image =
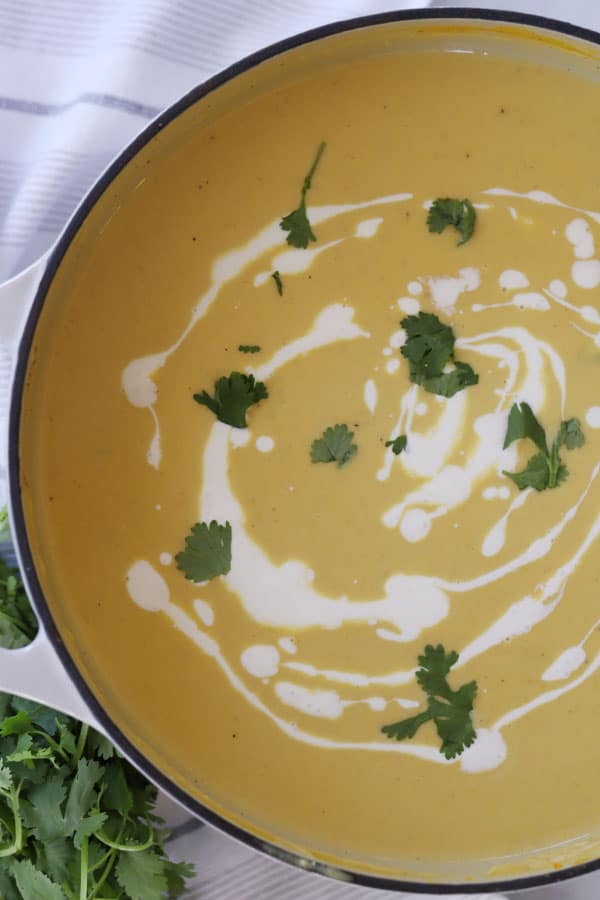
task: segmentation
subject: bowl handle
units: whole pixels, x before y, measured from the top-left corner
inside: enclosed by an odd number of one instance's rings
[[[57,654],[44,631],[41,628],[33,642],[24,648],[8,650],[0,647],[0,690],[12,694],[17,694],[63,712],[80,720],[101,731],[102,730],[64,668]]]

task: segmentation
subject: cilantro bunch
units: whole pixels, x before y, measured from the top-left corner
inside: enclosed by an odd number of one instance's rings
[[[0,899],[7,900],[157,900],[180,897],[185,889],[185,880],[193,875],[193,867],[184,863],[172,863],[167,857],[163,846],[168,833],[154,813],[157,790],[113,748],[109,741],[90,727],[46,707],[18,697],[0,693]],[[12,570],[0,559],[0,647],[22,647],[35,636],[37,625],[16,569]]]

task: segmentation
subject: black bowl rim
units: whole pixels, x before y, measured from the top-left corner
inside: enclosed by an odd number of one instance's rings
[[[37,575],[27,534],[20,487],[20,423],[27,368],[37,325],[47,293],[59,266],[75,236],[95,204],[116,177],[153,137],[188,108],[220,86],[257,65],[282,53],[327,37],[366,27],[419,20],[462,20],[523,25],[600,45],[600,33],[567,22],[526,13],[455,6],[450,8],[402,10],[351,18],[305,31],[275,43],[242,59],[194,88],[151,121],[105,170],[86,195],[69,220],[51,252],[26,321],[20,341],[13,376],[9,417],[9,489],[12,531],[21,568],[30,597],[46,634],[71,680],[96,719],[116,746],[149,780],[196,816],[241,842],[270,856],[305,870],[328,876],[340,881],[379,889],[427,894],[478,893],[494,893],[538,887],[590,873],[600,869],[600,858],[564,868],[526,876],[484,882],[428,883],[374,875],[324,863],[260,838],[215,812],[191,796],[157,768],[123,734],[93,694],[69,653],[53,620]]]

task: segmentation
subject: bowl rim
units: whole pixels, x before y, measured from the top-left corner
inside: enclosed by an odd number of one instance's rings
[[[521,12],[456,6],[447,8],[416,8],[368,15],[341,20],[298,33],[248,55],[196,86],[154,118],[113,160],[89,189],[68,221],[51,251],[25,323],[17,351],[12,383],[8,429],[8,468],[12,534],[25,583],[39,620],[69,677],[112,742],[155,785],[194,815],[236,840],[283,862],[339,881],[377,889],[425,894],[496,893],[545,886],[600,870],[600,858],[545,872],[490,881],[424,882],[372,874],[323,862],[259,837],[216,812],[189,794],[145,757],[117,726],[93,693],[68,650],[53,619],[37,574],[27,533],[21,493],[20,427],[27,370],[37,327],[47,294],[56,273],[74,238],[97,202],[123,169],[160,131],[197,102],[237,76],[282,53],[325,38],[363,28],[402,22],[438,20],[501,23],[525,26],[581,40],[600,46],[600,32],[552,18]]]

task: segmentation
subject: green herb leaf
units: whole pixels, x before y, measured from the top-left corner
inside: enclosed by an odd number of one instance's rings
[[[283,291],[283,285],[282,281],[281,276],[278,270],[275,270],[271,276],[275,283],[278,294],[282,297]],[[315,240],[314,233],[311,239]],[[289,241],[289,235],[288,237],[288,243]]]
[[[37,633],[38,628],[37,621],[27,598],[18,570],[7,566],[4,560],[0,559],[0,646],[10,649],[16,649],[25,646],[31,642]]]
[[[427,709],[415,716],[382,727],[381,731],[390,738],[401,740],[413,738],[421,726],[430,720],[434,723],[441,742],[440,752],[449,760],[459,755],[474,742],[476,735],[471,716],[477,692],[477,685],[474,681],[466,683],[457,690],[453,690],[447,680],[449,672],[459,659],[459,655],[454,650],[447,654],[442,644],[435,647],[427,644],[423,655],[419,656],[419,668],[416,674],[417,681],[427,695]]]
[[[3,720],[0,726],[0,736],[17,735],[28,732],[31,728],[32,724],[27,713],[23,711],[20,711],[13,716],[8,717]]]
[[[164,863],[157,855],[147,851],[125,852],[120,853],[116,869],[117,878],[130,900],[161,900],[167,887]]]
[[[224,526],[213,520],[208,524],[204,522],[197,523],[193,526],[190,534],[186,539],[186,549],[177,554],[175,558],[177,566],[184,574],[186,578],[197,583],[207,581],[217,576],[227,574],[231,567],[231,525],[227,521]]]
[[[505,449],[518,439],[529,438],[546,457],[548,454],[548,450],[545,432],[536,418],[530,406],[525,402],[521,404],[515,403],[511,408],[508,419],[507,430],[503,447]]]
[[[452,328],[442,323],[435,314],[421,312],[418,314],[405,317],[400,323],[407,336],[401,352],[408,362],[411,381],[421,386],[430,393],[448,397],[467,387],[478,383],[479,378],[470,365],[459,361],[454,361],[454,368],[449,371],[444,371],[453,358],[455,338]]]
[[[42,842],[51,842],[70,835],[62,810],[62,805],[65,799],[67,791],[64,776],[58,774],[49,777],[46,781],[32,787],[29,795],[32,811],[28,824],[36,838]]]
[[[407,443],[407,435],[401,435],[396,438],[386,442],[384,447],[391,447],[392,451],[395,455],[399,455],[401,453],[406,449]]]
[[[556,438],[557,448],[564,445],[568,450],[579,448],[585,443],[585,437],[581,429],[579,419],[573,419],[562,421]]]
[[[301,197],[299,206],[281,219],[280,226],[283,230],[289,232],[286,239],[289,245],[299,248],[307,248],[309,243],[316,240],[307,216],[306,207],[306,195],[312,184],[312,180],[326,145],[323,141],[319,147],[317,153],[308,173],[304,179],[301,191]]]
[[[30,860],[14,861],[11,866],[11,871],[22,897],[28,900],[65,900],[65,896],[59,885],[52,882],[49,878],[36,868]]]
[[[345,424],[338,424],[323,431],[322,437],[314,440],[311,446],[311,459],[313,463],[325,462],[324,463],[336,462],[339,468],[345,466],[357,452],[358,448],[352,441],[354,435]]]
[[[247,354],[253,354],[261,351],[260,345],[238,345],[238,351]]]
[[[455,367],[451,372],[425,378],[417,374],[411,379],[429,392],[438,395],[448,398],[453,396],[459,391],[467,387],[478,383],[479,378],[470,365],[462,362],[457,361],[454,363]]]
[[[224,376],[216,380],[214,388],[214,396],[212,397],[205,391],[199,394],[194,394],[194,400],[201,405],[208,407],[216,416],[219,420],[236,428],[247,428],[246,414],[249,407],[268,397],[268,392],[264,383],[255,381],[254,375],[247,375],[237,372],[232,372],[228,377]]]
[[[511,472],[503,471],[503,473],[513,481],[520,491],[528,488],[532,488],[539,492],[549,487],[549,478],[548,457],[542,453],[537,453],[529,459],[525,468],[519,472]]]
[[[541,451],[530,458],[525,468],[519,472],[503,471],[516,485],[521,490],[532,488],[537,491],[556,488],[568,478],[568,468],[563,464],[559,454],[560,448],[574,449],[583,446],[585,439],[578,419],[572,419],[561,422],[560,427],[549,451],[545,432],[528,404],[524,402],[520,404],[515,403],[510,409],[504,447],[505,449],[516,440],[524,438],[530,439]]]
[[[430,232],[437,233],[443,232],[447,226],[452,226],[457,230],[461,237],[456,246],[460,246],[470,239],[474,231],[476,219],[476,212],[470,200],[466,199],[460,200],[453,198],[438,198],[433,203],[429,210],[427,218],[427,225]]]

